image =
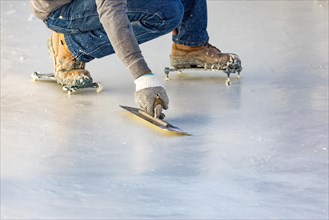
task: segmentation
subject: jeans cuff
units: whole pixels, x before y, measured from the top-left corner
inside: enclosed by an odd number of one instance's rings
[[[193,42],[181,40],[177,39],[174,35],[172,39],[173,42],[178,44],[181,45],[193,47],[202,46],[208,43],[209,39],[208,35],[204,40],[203,40],[199,42]]]
[[[69,50],[75,59],[76,58],[78,57],[78,54],[74,49],[72,45],[70,37],[69,38],[67,34],[64,34],[64,36],[65,42]]]

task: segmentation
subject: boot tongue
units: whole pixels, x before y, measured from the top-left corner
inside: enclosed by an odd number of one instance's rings
[[[213,49],[221,53],[221,50],[214,46],[209,43],[208,43],[204,46],[209,49]]]

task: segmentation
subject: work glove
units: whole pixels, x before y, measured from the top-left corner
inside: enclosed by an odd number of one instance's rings
[[[168,109],[169,100],[165,89],[157,78],[154,74],[144,74],[135,80],[136,89],[134,94],[135,96],[135,101],[140,107],[143,110],[150,115],[159,118],[164,118],[164,114],[162,113],[162,109]]]

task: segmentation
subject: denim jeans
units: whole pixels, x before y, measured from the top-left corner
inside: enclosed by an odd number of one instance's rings
[[[207,9],[206,0],[127,0],[127,15],[139,44],[146,42],[168,33],[176,29],[177,33],[173,38],[173,42],[184,45],[191,46],[200,46],[206,44],[209,39],[207,31]],[[88,62],[96,58],[100,58],[115,53],[104,29],[99,19],[96,6],[95,0],[73,0],[71,3],[67,4],[56,10],[52,14],[45,22],[48,28],[60,33],[64,33],[66,43],[74,57],[83,62]]]

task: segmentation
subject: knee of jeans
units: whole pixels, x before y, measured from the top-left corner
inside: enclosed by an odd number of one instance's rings
[[[170,1],[171,3],[166,5],[166,7],[162,8],[161,11],[165,21],[163,26],[158,29],[162,29],[162,31],[170,32],[171,31],[178,27],[181,22],[183,18],[184,12],[184,8],[181,2],[182,1],[178,1],[174,0],[175,1]]]

